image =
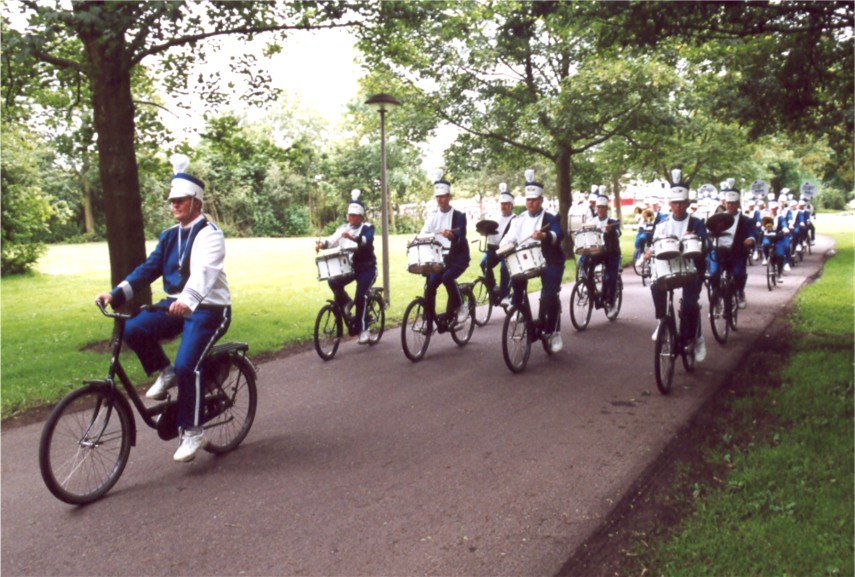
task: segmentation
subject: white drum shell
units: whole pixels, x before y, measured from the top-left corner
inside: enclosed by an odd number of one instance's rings
[[[568,229],[571,233],[582,229],[585,221],[585,214],[570,214],[568,217]]]
[[[664,290],[670,290],[682,288],[696,281],[698,277],[697,271],[693,260],[679,256],[671,259],[653,259],[651,262],[651,269],[653,285],[659,289]]]
[[[442,271],[445,265],[442,253],[442,245],[432,239],[427,241],[417,240],[408,245],[408,272],[416,274],[429,274]]]
[[[684,236],[681,241],[682,250],[681,252],[682,256],[689,258],[700,257],[702,254],[702,242],[699,236],[693,234]]]
[[[323,255],[316,257],[316,265],[318,269],[318,280],[329,280],[351,275],[353,274],[353,269],[350,252],[334,251]]]
[[[576,254],[587,255],[591,256],[600,254],[604,249],[604,240],[602,230],[596,229],[584,229],[574,233],[574,249]]]
[[[526,278],[531,278],[539,276],[546,264],[540,244],[534,244],[521,247],[509,254],[505,259],[511,277],[515,279]]]
[[[653,253],[656,259],[663,260],[669,260],[681,255],[681,249],[678,237],[668,236],[666,237],[659,237],[652,242]]]

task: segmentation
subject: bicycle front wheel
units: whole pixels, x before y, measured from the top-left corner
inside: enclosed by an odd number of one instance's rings
[[[576,282],[573,288],[570,299],[570,311],[571,321],[574,327],[579,331],[585,330],[589,323],[593,307],[593,300],[592,296],[589,292],[586,283],[582,282]]]
[[[402,347],[407,358],[413,362],[416,362],[422,359],[426,352],[430,341],[431,333],[431,328],[426,318],[425,312],[424,299],[420,297],[411,302],[407,307],[404,314],[401,332]]]
[[[530,355],[531,345],[528,333],[528,324],[526,316],[520,308],[512,306],[508,311],[503,325],[502,342],[503,357],[507,367],[514,373],[518,373],[525,369]]]
[[[610,308],[606,308],[606,316],[609,321],[613,321],[617,319],[622,305],[622,297],[623,285],[621,276],[618,276],[616,289],[616,293],[614,301],[614,306]]]
[[[474,323],[480,327],[486,325],[490,320],[493,306],[490,292],[487,288],[482,278],[479,278],[474,281],[472,290],[475,302],[475,312]]]
[[[722,290],[715,290],[710,297],[710,311],[709,315],[712,332],[716,340],[722,344],[726,344],[728,338],[729,328],[729,323],[725,299]]]
[[[776,284],[776,273],[775,260],[771,254],[767,261],[767,269],[766,273],[767,285],[769,291],[772,291]]]
[[[369,333],[369,345],[374,345],[378,343],[382,337],[385,329],[385,303],[381,297],[374,295],[369,300],[367,306],[367,322]]]
[[[458,346],[464,346],[469,342],[474,331],[475,325],[475,314],[476,308],[474,296],[468,291],[462,294],[464,300],[461,306],[466,306],[469,312],[465,322],[459,325],[454,325],[451,330],[451,337]]]
[[[132,418],[125,405],[114,401],[110,393],[87,387],[70,392],[53,410],[43,428],[39,448],[39,462],[42,477],[47,487],[54,496],[69,504],[81,505],[95,501],[108,492],[118,480],[127,464],[130,448],[130,433]]]
[[[736,331],[737,329],[738,312],[739,308],[738,303],[738,298],[731,292],[728,299],[730,312],[729,323],[731,331]]]
[[[332,359],[335,355],[339,346],[342,335],[342,321],[335,309],[331,304],[326,304],[321,309],[316,319],[314,331],[314,343],[317,354],[325,361]]]
[[[239,445],[247,435],[254,421],[257,403],[256,373],[248,359],[237,355],[231,355],[222,360],[228,368],[222,372],[218,382],[208,383],[205,401],[206,409],[210,406],[214,407],[215,416],[204,423],[208,444],[204,450],[215,454],[219,454],[231,451]]]
[[[655,370],[657,386],[663,395],[669,394],[671,390],[675,366],[676,356],[676,336],[673,331],[669,317],[661,321],[655,345]]]

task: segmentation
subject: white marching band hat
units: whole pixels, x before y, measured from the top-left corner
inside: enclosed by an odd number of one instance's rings
[[[168,196],[170,200],[175,198],[192,197],[197,199],[203,202],[204,190],[204,182],[186,172],[191,160],[186,155],[180,154],[173,154],[169,160],[173,167],[173,175],[170,192]]]

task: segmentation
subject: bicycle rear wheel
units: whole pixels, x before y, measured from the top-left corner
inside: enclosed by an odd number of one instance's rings
[[[504,361],[511,372],[518,373],[525,369],[531,352],[531,344],[528,333],[528,324],[526,316],[520,308],[513,306],[508,309],[503,325],[502,340],[502,348]]]
[[[587,285],[583,282],[577,282],[572,289],[570,300],[570,311],[571,321],[574,327],[579,331],[585,330],[589,323],[593,307],[593,296],[589,294]]]
[[[472,290],[475,302],[475,310],[474,323],[480,327],[486,325],[489,321],[491,317],[493,307],[491,295],[484,282],[483,278],[479,278],[474,281]]]
[[[39,448],[39,462],[42,477],[47,487],[54,496],[66,503],[80,505],[95,501],[108,492],[119,479],[127,463],[131,446],[130,435],[133,417],[128,411],[127,406],[112,399],[110,394],[88,386],[71,392],[53,410],[43,428]]]
[[[368,345],[376,345],[381,339],[385,329],[385,303],[381,297],[373,294],[368,301],[366,315],[369,334],[369,338]]]
[[[672,328],[672,323],[670,318],[666,318],[662,320],[659,328],[655,345],[655,354],[654,363],[657,386],[663,395],[669,394],[671,390],[676,360],[676,336]]]
[[[465,322],[460,325],[455,324],[451,330],[451,337],[458,346],[465,346],[469,341],[474,331],[475,325],[475,314],[476,308],[474,296],[470,291],[462,292],[463,302],[460,306],[466,306],[469,312]]]
[[[431,328],[425,316],[425,305],[423,297],[419,297],[412,301],[407,307],[404,314],[401,332],[402,347],[407,358],[413,362],[416,362],[422,359],[426,352],[431,338]]]
[[[735,294],[731,293],[728,299],[730,311],[729,323],[731,331],[736,331],[737,329],[738,312],[739,308],[738,303],[738,299]]]
[[[722,290],[715,290],[710,297],[710,309],[709,316],[712,332],[715,338],[719,343],[724,344],[728,341],[729,325],[728,315],[726,309],[726,301]]]
[[[254,421],[257,403],[256,373],[248,359],[238,355],[224,355],[223,358],[213,361],[222,363],[223,371],[217,371],[218,377],[206,383],[206,394],[205,403],[206,411],[211,407],[215,416],[204,422],[204,426],[208,443],[205,450],[211,453],[219,454],[231,451],[239,445],[247,435]]]
[[[339,346],[343,331],[341,318],[331,304],[326,304],[321,308],[316,319],[314,331],[314,343],[317,354],[325,361],[332,359],[335,355]]]

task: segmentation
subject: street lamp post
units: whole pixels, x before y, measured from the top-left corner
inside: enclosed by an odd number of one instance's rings
[[[381,140],[381,193],[382,201],[381,208],[382,230],[383,265],[383,279],[385,295],[387,306],[391,305],[391,296],[389,274],[389,253],[388,240],[389,218],[389,205],[386,172],[385,129],[385,115],[388,110],[401,104],[398,100],[388,94],[380,93],[371,97],[364,103],[379,110],[380,116]]]

